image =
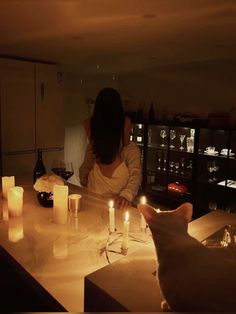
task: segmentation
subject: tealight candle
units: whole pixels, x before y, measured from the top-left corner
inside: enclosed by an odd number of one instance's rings
[[[147,225],[144,217],[142,213],[140,213],[141,218],[140,225],[141,230],[145,230]],[[146,197],[144,196],[143,195],[140,199],[140,203],[142,204],[146,204]]]
[[[123,231],[123,239],[121,247],[121,250],[127,250],[128,248],[128,242],[129,226],[130,222],[129,221],[129,214],[128,210],[125,214],[124,226]]]
[[[54,185],[53,192],[53,221],[58,224],[65,224],[67,223],[68,215],[68,186]]]
[[[17,186],[9,189],[8,194],[8,206],[9,216],[18,217],[22,215],[23,207],[23,193],[24,191],[22,187]]]
[[[3,198],[7,199],[8,195],[8,193],[9,189],[15,186],[15,178],[14,176],[10,176],[10,177],[5,176],[3,177],[2,178],[2,192]]]
[[[110,233],[115,232],[115,210],[113,206],[114,206],[114,202],[112,201],[113,200],[109,201],[109,231],[112,232]]]

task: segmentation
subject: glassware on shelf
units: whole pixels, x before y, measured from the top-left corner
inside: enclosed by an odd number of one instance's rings
[[[187,137],[186,141],[187,143],[187,152],[193,153],[194,151],[194,138],[192,137]]]
[[[161,168],[161,156],[162,156],[160,151],[158,151],[157,158],[157,170],[159,170],[160,172]]]
[[[219,166],[217,164],[215,160],[212,161],[213,169],[213,176],[212,180],[215,181],[217,181],[218,180],[216,176],[216,172],[219,170]]]
[[[166,171],[167,155],[164,151],[163,156],[163,171]]]
[[[179,173],[180,162],[179,164],[179,162],[175,162],[175,170],[176,168],[175,173]]]
[[[162,142],[160,146],[163,147],[167,146],[165,144],[165,138],[167,137],[167,133],[165,129],[161,129],[160,134],[161,139],[162,137]]]
[[[186,136],[185,134],[180,134],[179,136],[181,144],[180,149],[180,150],[184,150],[183,144],[184,142],[184,140]]]
[[[173,148],[171,149],[175,148],[175,145],[174,147],[173,142],[176,137],[176,131],[173,129],[170,130],[170,135],[171,143],[170,148]]]
[[[173,169],[175,165],[174,161],[170,161],[169,164],[170,168],[170,172],[173,172],[175,170]]]
[[[215,166],[213,162],[214,161],[208,161],[207,164],[207,169],[209,173],[209,177],[208,181],[210,182],[214,182],[214,180],[212,176],[212,175],[215,170],[214,171],[215,167],[214,169]]]
[[[180,158],[180,164],[181,170],[180,174],[181,172],[181,175],[184,175],[185,162],[185,158],[183,157]]]

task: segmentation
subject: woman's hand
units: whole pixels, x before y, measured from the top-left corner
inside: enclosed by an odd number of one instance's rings
[[[120,210],[125,210],[130,207],[131,207],[131,202],[130,202],[126,199],[123,197],[120,196],[116,199],[115,204],[115,208],[122,209]]]

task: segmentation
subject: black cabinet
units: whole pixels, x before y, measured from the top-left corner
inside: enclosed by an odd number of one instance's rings
[[[143,191],[148,197],[153,198],[157,201],[167,203],[170,207],[174,207],[185,201],[189,201],[193,203],[194,207],[194,213],[196,217],[210,211],[218,208],[234,212],[236,211],[236,130],[228,129],[204,128],[182,125],[160,124],[149,124],[135,125],[135,141],[141,148],[143,159]],[[142,129],[142,140],[138,139],[139,134]]]

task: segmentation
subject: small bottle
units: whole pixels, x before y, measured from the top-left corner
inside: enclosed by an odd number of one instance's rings
[[[46,170],[44,164],[43,165],[42,154],[42,150],[40,149],[38,149],[38,155],[36,163],[34,168],[33,177],[33,182],[35,183],[37,179],[45,174],[46,174]]]
[[[142,124],[138,124],[138,131],[137,138],[136,142],[138,143],[142,143],[142,135],[143,137],[142,130]]]

